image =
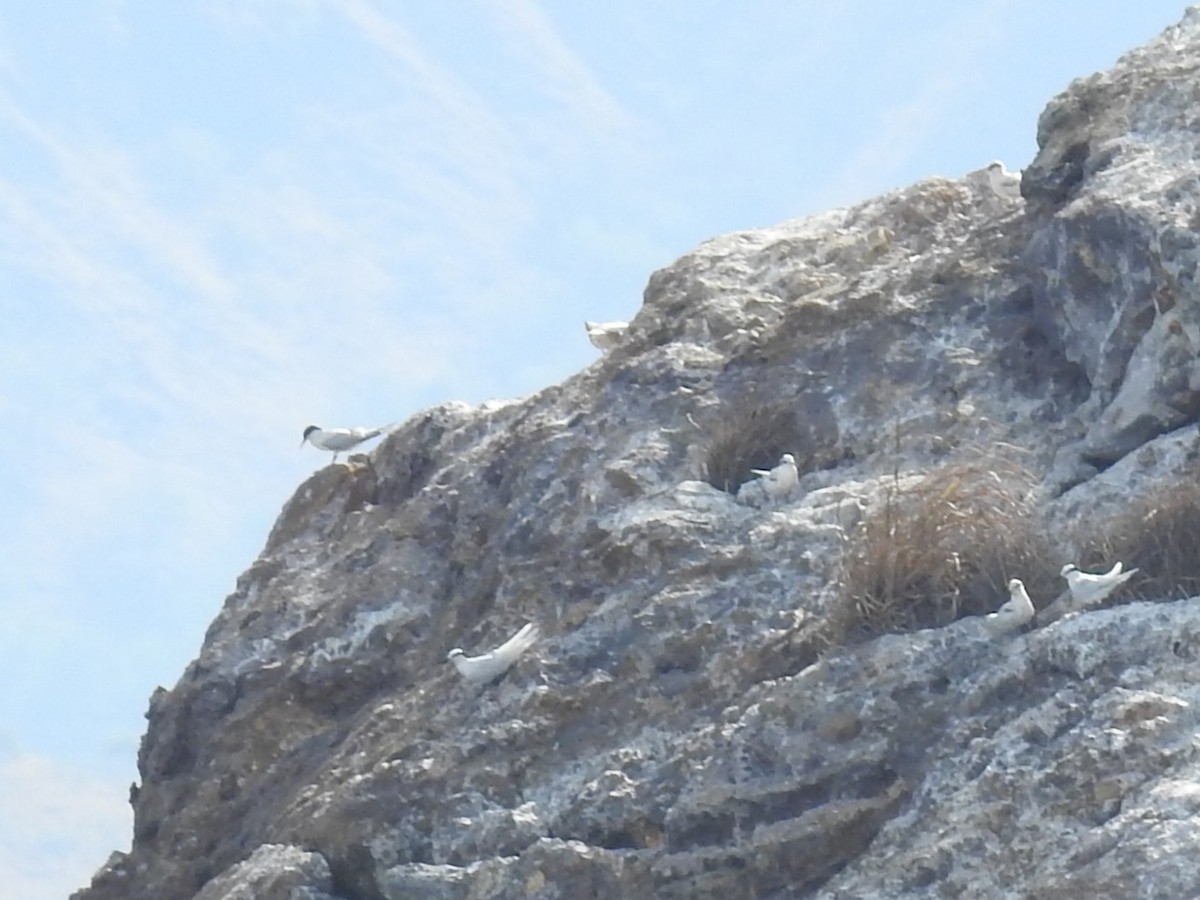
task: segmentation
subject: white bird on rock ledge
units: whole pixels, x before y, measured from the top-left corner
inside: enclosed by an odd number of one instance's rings
[[[991,193],[996,197],[1006,201],[1020,198],[1020,172],[1009,172],[1001,161],[993,161],[985,167],[969,173],[965,176],[965,180],[975,185],[984,192]]]
[[[493,650],[476,657],[467,657],[461,648],[455,648],[449,651],[447,659],[453,663],[460,674],[468,681],[474,684],[483,684],[491,681],[503,674],[516,662],[519,657],[533,645],[541,634],[536,623],[527,623],[512,638]]]
[[[629,326],[628,322],[609,322],[601,323],[585,321],[585,327],[590,341],[597,349],[606,352],[617,347],[625,337]]]
[[[1073,604],[1073,610],[1096,604],[1103,600],[1117,588],[1139,571],[1137,568],[1122,573],[1123,563],[1117,562],[1107,573],[1093,574],[1080,571],[1073,563],[1065,564],[1060,573],[1067,581]]]
[[[333,462],[336,462],[338,453],[349,450],[368,440],[383,434],[387,426],[378,428],[343,428],[325,429],[311,424],[304,430],[301,445],[307,441],[319,449],[333,452]]]
[[[778,464],[770,470],[752,469],[753,474],[760,476],[760,481],[768,496],[772,499],[776,499],[788,496],[798,483],[799,478],[798,469],[793,455],[789,453],[784,453]]]
[[[1068,587],[1050,606],[1038,613],[1038,621],[1040,625],[1048,624],[1066,615],[1096,604],[1102,601],[1122,584],[1139,571],[1137,568],[1122,573],[1122,563],[1118,561],[1108,573],[1094,574],[1080,571],[1075,564],[1065,564],[1061,571],[1062,576],[1067,580]]]
[[[1011,598],[995,612],[984,617],[983,626],[994,637],[1016,630],[1033,619],[1035,610],[1022,581],[1015,578],[1007,582]]]

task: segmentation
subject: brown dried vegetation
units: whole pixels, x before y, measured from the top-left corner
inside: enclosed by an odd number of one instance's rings
[[[1086,571],[1106,570],[1117,560],[1123,561],[1126,570],[1137,567],[1141,571],[1113,597],[1119,603],[1142,599],[1173,600],[1200,595],[1200,465],[1193,465],[1180,472],[1177,477],[1144,492],[1106,520],[1089,524],[1089,533],[1079,541],[1081,552],[1077,564]]]
[[[783,453],[793,453],[801,474],[807,469],[794,405],[764,399],[756,395],[749,395],[736,402],[723,405],[720,417],[706,427],[709,438],[703,453],[704,479],[718,489],[735,495],[741,485],[753,478],[752,469],[769,469],[777,465]]]
[[[1034,502],[1037,480],[1003,448],[943,466],[911,486],[901,486],[900,478],[849,537],[843,551],[840,589],[831,612],[829,627],[831,644],[851,643],[885,633],[941,626],[960,618],[992,612],[1008,599],[1007,582],[1011,577],[1021,578],[1035,601],[1058,593],[1058,556],[1047,536]]]

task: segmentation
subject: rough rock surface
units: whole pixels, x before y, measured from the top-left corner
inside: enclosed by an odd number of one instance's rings
[[[177,685],[150,698],[131,853],[114,855],[77,900],[506,898],[977,897],[1183,897],[1200,895],[1200,598],[1091,611],[1006,640],[987,640],[977,620],[830,649],[818,637],[836,585],[841,542],[888,485],[983,445],[1014,444],[1046,479],[1042,505],[1063,531],[1130,491],[1168,478],[1195,455],[1200,397],[1200,291],[1195,282],[1200,184],[1200,7],[1160,37],[1054,98],[1038,124],[1039,153],[1015,190],[994,190],[985,176],[928,180],[852,208],[714,239],[651,277],[643,306],[620,345],[577,376],[520,402],[441,406],[414,417],[356,466],[328,465],[298,489]],[[776,397],[795,409],[789,440],[804,473],[793,501],[757,509],[702,481],[705,437],[749,397]],[[469,687],[444,660],[447,649],[495,647],[527,619],[539,622],[545,637],[494,687]],[[766,447],[747,466],[773,466],[781,447]]]

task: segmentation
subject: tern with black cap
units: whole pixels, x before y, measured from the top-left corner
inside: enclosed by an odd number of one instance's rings
[[[378,428],[340,428],[326,429],[311,424],[304,430],[301,444],[308,442],[318,449],[334,452],[333,462],[336,462],[338,453],[350,450],[365,442],[386,432],[387,426]]]

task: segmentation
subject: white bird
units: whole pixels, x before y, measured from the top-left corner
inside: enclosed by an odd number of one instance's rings
[[[601,323],[585,321],[585,327],[590,341],[597,349],[606,352],[619,346],[626,334],[629,326],[628,322],[611,322]]]
[[[965,176],[966,180],[975,185],[981,190],[1005,201],[1016,199],[1020,199],[1020,172],[1009,172],[1001,161],[992,161],[986,167],[969,173]]]
[[[798,469],[793,455],[789,453],[784,453],[778,464],[770,470],[752,469],[753,474],[760,476],[759,480],[769,499],[775,499],[788,496],[798,483],[799,478]]]
[[[1096,604],[1103,600],[1117,588],[1139,571],[1137,568],[1122,573],[1123,563],[1117,562],[1107,573],[1097,574],[1082,572],[1072,563],[1065,564],[1060,573],[1067,581],[1072,601],[1072,609],[1078,609]]]
[[[324,429],[318,426],[310,425],[304,430],[301,445],[307,441],[319,449],[334,452],[333,462],[336,462],[338,453],[349,450],[364,442],[380,435],[385,431],[386,427],[369,429],[364,427]]]
[[[507,671],[525,651],[529,649],[540,635],[538,626],[534,623],[527,623],[510,639],[492,651],[473,657],[466,656],[461,648],[455,648],[449,651],[447,659],[453,663],[461,675],[468,681],[474,684],[482,684],[492,681]]]
[[[1020,172],[1009,172],[1001,161],[993,161],[986,168],[989,186],[995,195],[1002,198],[1015,199],[1020,197]]]
[[[984,628],[995,637],[1016,630],[1033,619],[1035,610],[1022,581],[1015,578],[1007,582],[1011,598],[995,612],[985,616],[983,622]]]

